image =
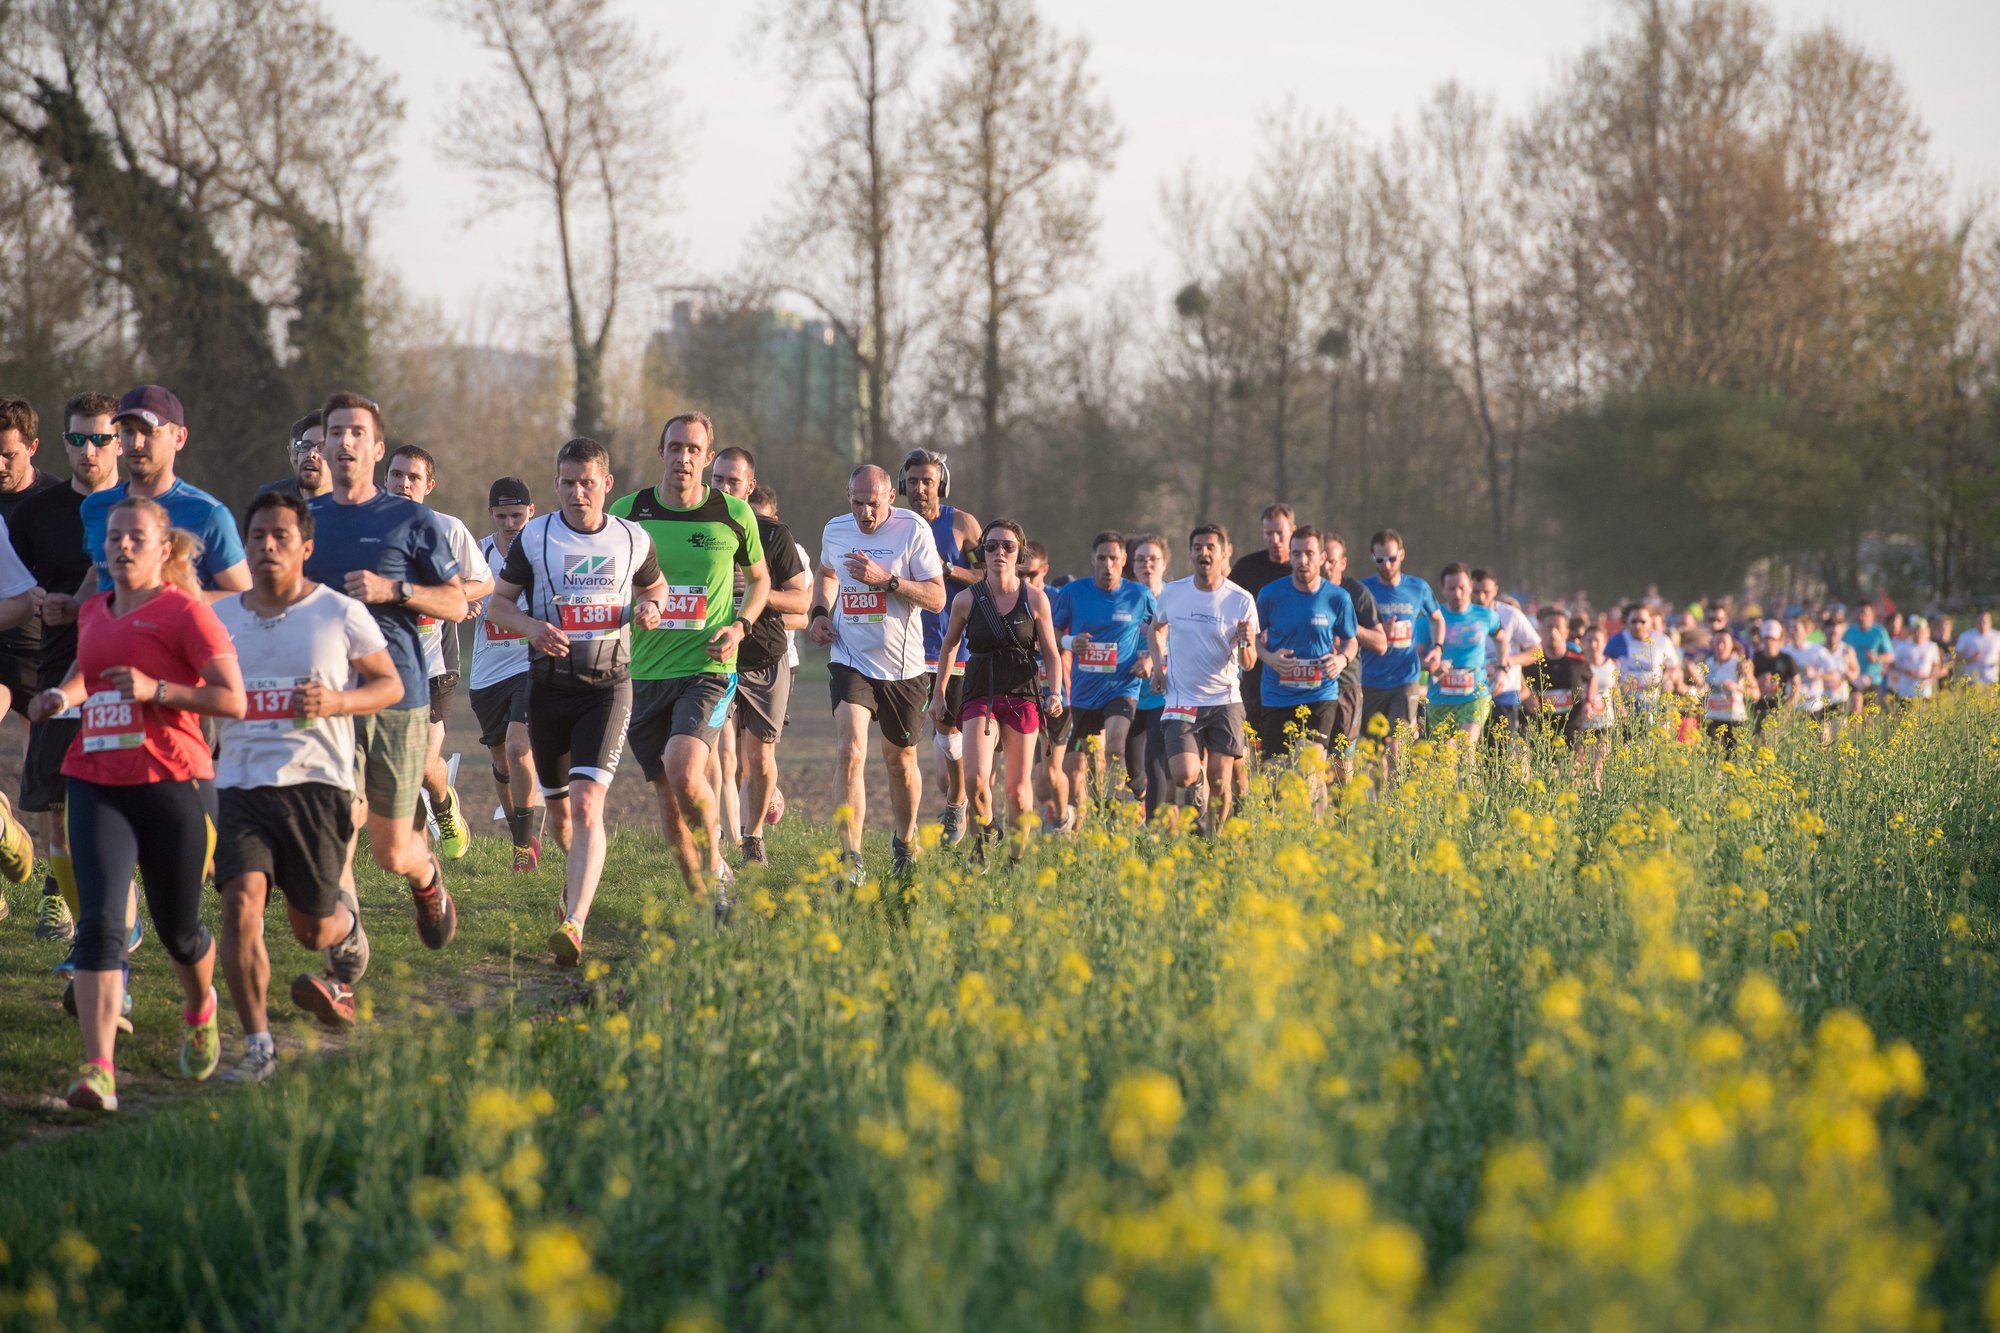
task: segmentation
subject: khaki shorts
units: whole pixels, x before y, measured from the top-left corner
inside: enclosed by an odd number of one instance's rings
[[[385,710],[355,719],[357,788],[365,795],[370,814],[398,821],[410,821],[417,809],[429,740],[430,719],[427,707]]]

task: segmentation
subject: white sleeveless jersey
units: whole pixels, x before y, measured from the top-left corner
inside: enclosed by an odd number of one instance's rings
[[[493,600],[490,595],[485,601],[475,625],[469,689],[486,689],[527,671],[529,664],[529,648],[525,638],[492,622],[488,617]],[[480,539],[479,550],[487,565],[497,573],[506,561],[493,536]],[[516,602],[525,608],[527,598],[524,593]]]
[[[530,667],[537,682],[585,688],[613,684],[630,676],[630,613],[636,589],[660,583],[660,569],[650,538],[637,523],[605,514],[603,526],[593,532],[578,532],[558,511],[531,519],[514,541],[500,578],[523,589],[528,615],[562,629],[568,640],[568,654],[552,658],[531,650]]]

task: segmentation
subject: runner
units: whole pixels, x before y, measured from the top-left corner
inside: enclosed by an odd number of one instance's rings
[[[1048,594],[1028,582],[1019,569],[1021,553],[1028,544],[1021,526],[1005,518],[990,521],[982,537],[984,574],[980,582],[954,594],[938,660],[953,661],[960,643],[971,644],[960,716],[970,732],[966,763],[975,855],[983,864],[989,845],[1003,841],[1008,827],[1025,838],[1034,812],[1032,739],[1041,728],[1043,714],[1060,715],[1064,708],[1058,692],[1043,680],[1038,664],[1060,660]],[[1007,774],[1008,824],[995,826],[992,788],[995,748],[1003,752]],[[948,698],[934,692],[930,707],[933,721],[943,718],[951,707]],[[1017,840],[1011,859],[1018,860],[1022,843]]]
[[[1568,616],[1560,606],[1544,605],[1537,614],[1541,629],[1540,652],[1523,671],[1524,704],[1526,715],[1535,723],[1534,732],[1549,743],[1559,739],[1574,751],[1592,698],[1592,671],[1582,657],[1570,651]]]
[[[555,456],[559,511],[530,519],[510,545],[487,611],[492,620],[526,638],[532,653],[529,675],[529,731],[535,769],[558,832],[569,852],[561,919],[548,940],[557,967],[576,967],[582,960],[584,930],[606,857],[605,798],[618,767],[633,709],[631,624],[652,631],[673,616],[704,621],[698,595],[670,588],[647,532],[638,524],[605,512],[613,483],[608,452],[597,441],[581,436],[565,443]],[[698,866],[682,865],[691,892],[703,892]],[[725,676],[713,692],[721,701],[697,705],[714,711],[727,701]],[[694,771],[705,783],[704,761]],[[712,581],[703,585],[717,601]]]
[[[1491,571],[1477,568],[1472,571],[1474,602],[1495,612],[1501,623],[1500,646],[1505,660],[1496,659],[1489,677],[1493,697],[1485,738],[1490,748],[1507,749],[1521,734],[1521,701],[1524,666],[1538,659],[1542,639],[1535,625],[1519,607],[1500,597],[1497,578]]]
[[[0,520],[11,533],[18,529],[18,513],[22,503],[58,484],[35,464],[39,448],[39,416],[32,404],[22,398],[0,398]],[[39,614],[32,614],[0,633],[0,682],[9,692],[8,710],[21,716],[25,727],[27,710],[38,685],[43,636]]]
[[[737,655],[737,689],[730,723],[723,730],[723,745],[731,760],[723,765],[730,792],[740,780],[740,802],[728,829],[740,835],[744,864],[769,865],[761,834],[776,785],[776,751],[788,716],[793,671],[787,661],[790,628],[804,626],[811,595],[807,560],[787,525],[757,511],[751,500],[758,488],[753,454],[736,445],[718,452],[711,473],[713,487],[751,507],[772,584],[762,613],[753,624]]]
[[[1589,624],[1580,632],[1581,660],[1589,674],[1580,720],[1575,736],[1577,746],[1576,763],[1579,774],[1588,766],[1594,788],[1601,791],[1603,770],[1609,753],[1612,730],[1619,720],[1619,665],[1606,656],[1607,634],[1601,624]]]
[[[1404,732],[1416,732],[1423,692],[1418,680],[1421,671],[1436,671],[1438,656],[1435,646],[1421,655],[1416,645],[1418,621],[1429,623],[1428,643],[1436,645],[1445,639],[1442,611],[1429,585],[1420,578],[1402,574],[1406,551],[1399,532],[1384,528],[1371,538],[1371,556],[1377,573],[1361,581],[1374,600],[1385,633],[1386,651],[1377,656],[1364,656],[1361,674],[1364,728],[1374,717],[1383,717],[1388,727],[1383,762],[1383,780],[1387,782]]]
[[[8,519],[11,543],[36,584],[32,594],[37,616],[57,616],[42,631],[36,691],[62,683],[75,659],[74,591],[90,573],[93,562],[83,548],[82,502],[87,495],[109,488],[117,482],[116,398],[88,391],[73,396],[64,407],[64,445],[71,471],[70,483],[42,489],[21,503]],[[30,725],[20,792],[20,810],[43,814],[47,872],[35,938],[66,943],[73,938],[77,893],[63,809],[65,785],[60,766],[80,723],[76,716],[58,716]]]
[[[471,829],[456,792],[451,788],[443,751],[447,722],[460,679],[462,649],[457,624],[426,615],[417,617],[430,693],[428,741],[422,787],[438,830],[437,853],[445,859],[460,860],[470,847]],[[457,517],[432,508],[433,517],[443,528],[451,555],[458,564],[468,604],[480,604],[493,590],[494,576],[470,530]],[[437,483],[436,461],[427,450],[408,444],[397,447],[390,455],[384,490],[428,507]]]
[[[1265,586],[1256,596],[1257,617],[1263,628],[1256,653],[1262,664],[1260,692],[1268,713],[1262,731],[1274,747],[1268,757],[1295,752],[1308,779],[1315,809],[1324,809],[1326,755],[1337,728],[1341,676],[1359,651],[1353,601],[1339,585],[1325,578],[1325,542],[1318,530],[1308,524],[1289,533],[1292,576]]]
[[[2000,685],[2000,631],[1995,631],[1992,610],[1983,610],[1978,613],[1974,627],[1967,630],[1958,637],[1955,647],[1964,678],[1971,684],[1986,686]]]
[[[293,475],[259,486],[257,495],[274,492],[309,501],[327,492],[333,483],[326,463],[324,447],[324,412],[316,408],[296,421],[291,428],[287,454]]]
[[[1748,705],[1757,702],[1759,691],[1753,665],[1744,655],[1736,638],[1725,630],[1713,637],[1710,655],[1703,667],[1705,729],[1709,737],[1719,739],[1725,758],[1733,758],[1739,730],[1749,722]]]
[[[214,497],[175,476],[177,457],[188,441],[183,405],[173,393],[157,385],[142,385],[130,391],[120,401],[114,418],[119,437],[123,480],[84,498],[81,511],[84,530],[84,548],[95,564],[95,577],[77,592],[110,592],[113,580],[102,562],[109,514],[113,505],[130,496],[154,499],[165,508],[174,526],[191,534],[199,543],[195,572],[209,602],[248,588],[250,579],[237,527],[229,510]]]
[[[1853,694],[1863,680],[1857,655],[1846,637],[1847,617],[1845,607],[1836,603],[1823,617],[1823,643],[1838,665],[1838,676],[1829,690],[1826,718],[1830,728],[1838,727],[1843,719],[1851,714]]]
[[[1146,819],[1150,821],[1161,805],[1170,799],[1170,783],[1167,773],[1163,725],[1166,694],[1159,673],[1159,662],[1148,655],[1151,668],[1144,677],[1137,700],[1137,715],[1132,730],[1137,738],[1136,746],[1128,740],[1126,767],[1136,795],[1140,797]],[[1132,538],[1131,572],[1133,579],[1154,596],[1157,619],[1157,600],[1165,585],[1165,575],[1170,559],[1164,536],[1148,533]]]
[[[538,789],[529,739],[529,648],[525,638],[490,618],[491,596],[480,604],[470,677],[470,701],[481,730],[480,741],[487,749],[513,849],[513,869],[516,874],[534,873],[540,865],[542,827],[548,809]],[[516,477],[502,477],[490,485],[488,511],[494,532],[480,542],[480,554],[489,570],[500,568],[523,527],[536,513],[528,483]]]
[[[1428,723],[1432,736],[1452,736],[1461,757],[1472,754],[1491,709],[1490,667],[1510,660],[1501,642],[1505,627],[1494,609],[1472,602],[1472,571],[1462,563],[1452,561],[1441,572],[1443,634],[1433,641],[1423,638],[1427,625],[1419,626],[1418,647],[1438,649],[1439,664],[1431,669],[1428,696]],[[1522,658],[1532,661],[1534,653],[1523,653]]]
[[[418,934],[427,949],[443,949],[456,933],[457,906],[442,882],[441,864],[427,846],[422,826],[414,824],[429,733],[428,678],[423,661],[419,617],[429,616],[457,623],[469,614],[461,574],[441,526],[427,508],[378,488],[373,475],[386,450],[379,406],[355,393],[336,393],[323,407],[332,489],[310,501],[316,536],[304,569],[307,577],[366,604],[383,632],[403,685],[403,697],[394,705],[356,720],[356,736],[369,846],[378,867],[405,880],[411,894]],[[345,884],[353,886],[351,864],[345,872]]]
[[[1336,753],[1340,781],[1344,784],[1353,778],[1353,755],[1362,731],[1363,697],[1362,674],[1364,655],[1379,655],[1387,650],[1387,637],[1371,591],[1360,581],[1347,575],[1348,555],[1344,539],[1338,534],[1325,534],[1327,558],[1325,577],[1347,593],[1355,609],[1358,649],[1340,674],[1334,733],[1330,741]]]
[[[951,477],[945,453],[922,448],[911,451],[902,464],[897,489],[910,500],[910,507],[929,526],[944,570],[946,600],[981,580],[977,553],[982,531],[978,520],[970,513],[945,503],[951,493]],[[966,660],[963,654],[942,677],[946,704],[942,722],[932,709],[933,744],[938,756],[939,787],[944,803],[941,819],[944,845],[954,845],[965,836],[966,784],[962,736],[958,720]],[[927,688],[933,697],[939,692],[938,652],[948,607],[938,612],[923,611],[925,667],[931,678]]]
[[[353,833],[355,750],[353,717],[395,704],[403,688],[380,627],[362,604],[304,578],[304,564],[313,542],[313,517],[306,501],[270,491],[253,498],[246,520],[254,587],[216,604],[216,616],[235,644],[248,704],[243,717],[222,722],[216,776],[219,804],[215,875],[222,893],[221,964],[245,1037],[245,1053],[226,1078],[260,1083],[277,1071],[277,1052],[269,1027],[267,1003],[271,966],[264,939],[265,909],[273,887],[282,892],[293,937],[302,947],[324,954],[324,976],[300,974],[290,988],[294,1001],[329,1027],[350,1026],[355,1016],[353,988],[370,956],[355,901],[341,890],[345,848]]]
[[[1235,560],[1229,572],[1229,579],[1256,599],[1267,586],[1290,579],[1294,573],[1290,541],[1297,521],[1292,505],[1281,501],[1266,505],[1259,515],[1264,547]],[[1248,734],[1259,757],[1271,757],[1288,748],[1283,729],[1289,718],[1273,718],[1281,724],[1274,735],[1263,730],[1266,719],[1261,692],[1263,671],[1254,667],[1246,671],[1240,685]],[[1235,796],[1240,801],[1247,791],[1247,764],[1234,776]]]
[[[893,810],[892,873],[905,872],[914,862],[920,776],[914,749],[918,719],[934,689],[924,678],[923,632],[918,612],[944,609],[945,573],[929,525],[911,511],[893,509],[894,485],[883,469],[866,464],[852,472],[847,493],[851,513],[829,520],[823,532],[807,630],[815,644],[831,648],[830,693],[840,749],[834,799],[848,814],[839,827],[842,861],[851,885],[862,884],[865,872],[860,848],[867,810],[863,772],[870,715],[882,736]]]
[[[1862,601],[1857,608],[1855,623],[1846,630],[1844,640],[1853,650],[1860,664],[1863,681],[1853,694],[1852,709],[1857,714],[1868,704],[1871,695],[1878,706],[1883,704],[1886,691],[1886,672],[1893,660],[1894,644],[1889,631],[1877,622],[1875,605],[1869,601]]]
[[[1092,541],[1093,578],[1070,582],[1053,598],[1052,621],[1072,658],[1073,706],[1070,710],[1073,746],[1066,774],[1076,794],[1093,793],[1097,801],[1108,801],[1126,785],[1126,757],[1143,680],[1152,673],[1145,642],[1157,607],[1152,592],[1143,584],[1123,577],[1128,553],[1123,534],[1112,530],[1098,533]]]
[[[1843,678],[1841,660],[1821,645],[1810,641],[1811,618],[1802,612],[1790,622],[1788,639],[1782,651],[1792,659],[1797,670],[1791,704],[1821,726],[1823,738],[1831,738],[1826,725],[1830,694]]]
[[[1606,657],[1618,664],[1618,684],[1626,706],[1625,719],[1630,726],[1653,726],[1663,720],[1667,711],[1666,696],[1672,689],[1671,675],[1677,656],[1662,634],[1655,632],[1653,610],[1641,602],[1631,602],[1624,609],[1624,631],[1607,641]]]
[[[787,616],[785,667],[789,678],[786,710],[783,725],[790,726],[791,699],[795,698],[799,665],[798,641],[806,626],[807,616]],[[760,518],[779,520],[777,493],[767,484],[760,483],[751,493],[749,500],[753,513]],[[781,787],[777,786],[774,769],[773,784],[764,817],[767,826],[774,826],[781,821],[785,808],[785,798]],[[793,534],[794,548],[800,563],[810,574],[812,567],[810,554]],[[810,582],[807,595],[810,602]]]
[[[114,1044],[125,988],[128,906],[135,870],[143,874],[147,907],[183,989],[185,1026],[180,1060],[183,1075],[202,1080],[214,1071],[220,1054],[212,938],[201,917],[205,863],[213,847],[214,829],[194,780],[213,778],[213,764],[196,715],[242,717],[247,704],[233,645],[198,589],[193,569],[193,538],[173,528],[167,510],[149,498],[133,496],[106,513],[107,546],[98,558],[114,580],[113,592],[88,598],[79,610],[77,660],[62,684],[37,694],[30,717],[39,722],[71,707],[82,707],[82,727],[64,762],[66,799],[81,907],[76,934],[75,998],[82,1028],[85,1064],[63,1095],[73,1108],[116,1110]]]
[[[771,583],[758,525],[744,501],[705,485],[701,477],[715,456],[713,424],[704,413],[684,413],[667,421],[658,448],[664,467],[662,484],[615,500],[609,513],[636,523],[649,537],[668,588],[658,626],[642,625],[632,638],[632,713],[629,738],[644,775],[657,794],[665,840],[675,856],[689,893],[698,897],[708,892],[705,875],[715,879],[714,911],[725,918],[731,908],[730,871],[721,854],[719,797],[709,777],[713,750],[728,719],[740,646],[767,603]],[[740,567],[746,580],[740,614],[733,596],[734,573]]]
[[[1752,657],[1752,671],[1757,686],[1754,698],[1755,733],[1761,735],[1768,721],[1791,693],[1798,674],[1797,662],[1783,651],[1784,628],[1776,619],[1764,619],[1759,627],[1759,645]]]
[[[1226,529],[1212,523],[1196,527],[1190,535],[1191,576],[1164,586],[1150,636],[1155,683],[1167,693],[1162,733],[1170,787],[1165,799],[1195,808],[1197,831],[1212,835],[1226,824],[1232,807],[1234,761],[1247,753],[1239,680],[1255,663],[1259,623],[1255,598],[1226,578],[1231,548]]]
[[[1939,647],[1932,639],[1928,620],[1922,614],[1907,617],[1907,637],[1896,642],[1893,660],[1886,677],[1890,690],[1901,706],[1934,698],[1938,681],[1945,675],[1946,670]]]
[[[1039,730],[1035,733],[1033,786],[1047,832],[1066,833],[1074,831],[1080,816],[1072,802],[1067,767],[1071,725],[1072,654],[1059,648],[1053,659],[1039,660],[1040,681],[1045,694],[1061,703],[1061,709],[1044,709]],[[1019,556],[1020,577],[1027,586],[1053,600],[1054,594],[1047,585],[1049,562],[1046,547],[1038,541],[1024,541]]]

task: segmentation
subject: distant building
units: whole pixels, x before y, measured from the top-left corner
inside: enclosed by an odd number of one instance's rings
[[[669,324],[649,338],[645,371],[649,384],[712,414],[722,440],[777,454],[824,451],[851,465],[862,460],[862,384],[854,349],[828,321],[766,306],[734,308],[696,300],[675,301]]]

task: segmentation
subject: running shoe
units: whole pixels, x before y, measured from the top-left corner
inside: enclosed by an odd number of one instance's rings
[[[358,983],[365,974],[372,958],[368,938],[357,917],[354,929],[348,937],[323,951],[326,962],[327,975],[350,987]]]
[[[128,956],[139,949],[145,939],[143,924],[144,919],[143,915],[135,915],[133,924],[128,934],[127,947]]]
[[[533,838],[528,846],[518,846],[514,849],[513,870],[514,874],[531,874],[538,870],[541,851],[540,838]]]
[[[330,976],[323,978],[302,974],[292,982],[291,997],[298,1007],[314,1016],[323,1027],[336,1030],[353,1027],[356,1015],[354,993],[351,986]]]
[[[134,1031],[131,1016],[134,1010],[130,984],[129,966],[122,969],[123,978],[121,1011],[115,1020],[116,1026],[128,1035]],[[67,1015],[72,1018],[79,1017],[75,996],[73,957],[58,966],[57,974],[68,977],[62,996],[62,1005]]]
[[[583,947],[583,930],[577,923],[565,917],[547,939],[554,958],[555,965],[560,968],[574,968],[580,965]]]
[[[73,978],[75,969],[75,945],[72,939],[72,948],[62,961],[57,964],[52,970],[54,976],[68,980]]]
[[[185,1022],[184,1036],[180,1056],[180,1066],[183,1076],[198,1081],[206,1080],[213,1074],[219,1063],[221,1052],[219,1025],[219,1002],[215,990],[211,986],[207,999],[207,1015],[205,1019]]]
[[[914,850],[910,844],[899,837],[892,837],[892,846],[891,871],[892,876],[901,877],[907,876],[914,871],[916,860]]]
[[[725,925],[732,914],[737,901],[734,872],[725,864],[712,876],[714,901],[713,906],[714,919],[717,925]]]
[[[425,946],[433,951],[447,947],[455,935],[456,925],[456,903],[442,884],[441,866],[434,856],[432,860],[433,875],[429,887],[412,892],[418,934]]]
[[[26,884],[32,875],[35,856],[32,838],[25,827],[16,816],[4,793],[0,793],[0,878],[13,885]]]
[[[941,818],[942,836],[942,845],[948,847],[956,846],[965,838],[967,829],[967,807],[964,802],[944,805]]]
[[[462,806],[455,789],[447,787],[443,810],[434,812],[439,833],[437,851],[444,859],[457,860],[465,856],[470,846],[471,832],[462,814]]]
[[[786,800],[781,789],[774,787],[765,815],[765,820],[768,825],[775,826],[780,822],[786,812]]]
[[[118,1107],[115,1078],[112,1072],[100,1065],[88,1062],[81,1066],[78,1077],[68,1085],[63,1098],[71,1108],[101,1111],[116,1111]]]
[[[59,894],[44,894],[40,905],[35,937],[39,941],[70,942],[74,937],[74,920],[66,902]]]
[[[866,874],[862,856],[857,852],[842,852],[841,863],[846,881],[852,887],[858,888],[865,882]]]
[[[742,856],[745,865],[768,866],[770,862],[761,836],[747,836],[742,842]]]
[[[270,1079],[278,1070],[278,1057],[275,1047],[259,1048],[247,1049],[242,1058],[233,1066],[222,1074],[223,1081],[233,1083],[261,1083]]]

